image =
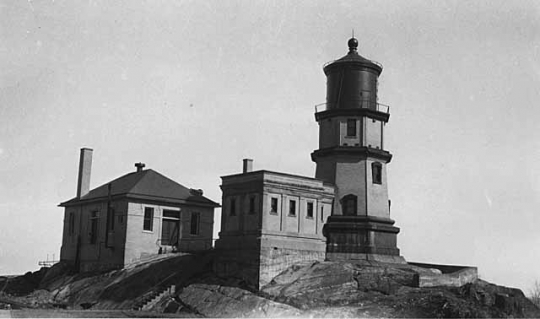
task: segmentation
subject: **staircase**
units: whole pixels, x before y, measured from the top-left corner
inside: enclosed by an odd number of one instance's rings
[[[159,302],[165,298],[174,295],[176,288],[175,284],[170,286],[158,289],[151,293],[146,296],[133,307],[134,310],[141,311],[149,310]]]

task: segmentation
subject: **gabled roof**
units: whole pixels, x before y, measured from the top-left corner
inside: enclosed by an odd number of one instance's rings
[[[94,201],[107,200],[109,196],[109,183],[111,186],[111,192],[110,196],[117,198],[123,196],[134,199],[163,202],[177,204],[189,204],[215,207],[219,207],[220,205],[205,197],[196,191],[191,190],[180,184],[151,169],[129,173],[110,182],[93,189],[87,194],[79,199],[76,197],[59,205],[64,207],[76,205],[86,202]]]

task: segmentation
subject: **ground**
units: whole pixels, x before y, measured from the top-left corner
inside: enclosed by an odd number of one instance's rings
[[[193,255],[164,255],[117,271],[89,274],[76,274],[63,264],[58,264],[51,268],[13,278],[0,277],[0,309],[12,308],[0,311],[0,316],[27,317],[342,317],[435,317],[439,318],[458,317],[540,317],[540,310],[529,301],[520,290],[499,286],[480,280],[458,287],[445,287],[419,288],[413,271],[388,264],[371,264],[348,262],[305,262],[291,267],[274,278],[269,284],[257,291],[240,280],[232,278],[221,278],[212,273],[213,252]]]

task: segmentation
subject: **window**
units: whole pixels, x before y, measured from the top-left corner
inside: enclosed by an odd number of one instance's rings
[[[96,244],[97,242],[98,223],[99,221],[99,212],[95,211],[91,213],[90,222],[90,231],[89,235],[90,239],[90,244]]]
[[[143,230],[148,231],[153,231],[153,224],[154,212],[154,208],[150,207],[145,207],[144,211],[144,215]]]
[[[236,200],[235,198],[231,198],[230,201],[230,216],[236,216]]]
[[[341,202],[342,206],[342,212],[344,216],[356,216],[357,214],[357,196],[350,194],[343,197]]]
[[[161,242],[162,245],[177,246],[179,237],[180,214],[180,210],[163,210]]]
[[[290,200],[289,205],[289,216],[296,216],[296,201],[294,200]]]
[[[313,219],[313,206],[314,208],[313,202],[308,202],[307,205],[307,218]]]
[[[321,217],[321,222],[324,222],[324,206],[321,206],[321,215],[320,213]]]
[[[199,234],[200,215],[200,213],[192,212],[191,214],[190,229],[190,233],[191,235],[195,235]]]
[[[275,214],[277,214],[278,210],[278,198],[272,197],[271,200],[271,209],[270,213]]]
[[[249,214],[254,214],[255,212],[255,196],[251,196],[249,199]]]
[[[68,233],[71,237],[74,233],[74,229],[75,223],[74,217],[75,217],[73,212],[71,212],[69,213],[68,222]]]
[[[347,119],[347,132],[346,136],[353,137],[355,137],[357,134],[357,126],[356,128],[357,123],[356,119]]]
[[[373,183],[378,184],[382,184],[382,167],[381,163],[377,162],[373,162],[372,165],[372,179]]]
[[[176,210],[163,210],[163,218],[167,218],[180,219],[180,211]]]

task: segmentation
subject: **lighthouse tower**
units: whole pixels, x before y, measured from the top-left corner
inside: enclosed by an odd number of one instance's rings
[[[378,103],[377,95],[378,79],[382,71],[382,66],[359,55],[357,51],[358,39],[352,38],[348,41],[349,51],[347,55],[324,66],[323,70],[327,77],[327,96],[326,103],[317,107],[315,116],[319,126],[319,149],[310,154],[316,165],[316,178],[335,185],[335,195],[331,213],[326,222],[323,232],[327,239],[326,256],[327,260],[343,260],[358,259],[405,263],[397,247],[397,235],[399,231],[390,217],[390,202],[388,196],[386,165],[392,160],[392,154],[384,148],[384,130],[389,118],[389,107]]]

